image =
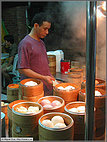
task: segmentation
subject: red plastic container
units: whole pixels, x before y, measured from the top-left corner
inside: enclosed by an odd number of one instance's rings
[[[68,73],[68,72],[70,68],[70,60],[61,60],[61,73],[65,74]]]

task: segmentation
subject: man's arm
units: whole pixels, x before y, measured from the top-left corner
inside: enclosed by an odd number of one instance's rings
[[[28,77],[29,77],[37,79],[43,80],[49,84],[52,84],[54,82],[51,82],[55,80],[54,77],[49,76],[45,76],[35,72],[30,69],[18,69],[20,74],[22,74]]]

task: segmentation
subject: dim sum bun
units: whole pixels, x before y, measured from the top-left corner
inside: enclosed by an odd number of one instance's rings
[[[46,119],[42,121],[42,124],[47,127],[52,128],[54,127],[53,123],[50,121],[52,120]]]
[[[51,103],[48,99],[45,99],[41,101],[41,105],[43,106],[48,104],[52,104]]]
[[[54,107],[50,104],[47,104],[42,107],[45,109],[52,109]]]
[[[51,120],[54,125],[57,123],[64,123],[64,119],[60,116],[54,116]]]
[[[17,111],[21,113],[27,113],[27,108],[22,106],[18,108],[17,107]]]
[[[85,106],[79,106],[78,108],[77,106],[77,111],[81,113],[84,113],[85,111]]]
[[[39,112],[39,107],[37,106],[38,107],[31,106],[28,108],[28,112],[32,112],[35,113]]]
[[[50,104],[54,107],[56,107],[61,105],[61,102],[57,100],[55,100]]]
[[[65,123],[56,123],[54,126],[54,128],[62,128],[66,127]]]
[[[74,112],[78,112],[77,109],[78,108],[72,108],[70,109],[69,110],[69,111]]]
[[[102,95],[99,91],[95,90],[95,96],[102,96]]]

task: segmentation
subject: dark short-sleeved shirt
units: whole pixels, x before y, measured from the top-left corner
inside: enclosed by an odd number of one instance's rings
[[[33,70],[33,71],[45,76],[47,75],[51,76],[51,75],[48,63],[48,59],[45,46],[44,42],[42,40],[38,41],[34,39],[28,35],[19,43],[18,50],[18,68],[21,69],[29,69]],[[48,85],[42,80],[45,85],[46,85],[49,90],[53,89],[52,88],[52,87]],[[21,74],[21,80],[27,78],[29,78]]]

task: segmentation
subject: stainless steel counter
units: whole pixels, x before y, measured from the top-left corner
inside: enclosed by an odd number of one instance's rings
[[[59,72],[57,72],[55,77],[57,81],[58,80],[64,82],[69,82],[68,79],[69,81],[68,76],[67,74],[63,74]]]

